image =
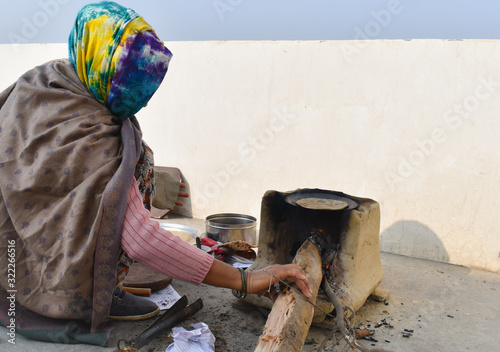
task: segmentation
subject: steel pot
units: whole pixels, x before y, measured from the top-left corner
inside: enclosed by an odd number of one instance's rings
[[[208,216],[206,219],[206,229],[207,237],[220,242],[224,243],[239,240],[243,240],[253,245],[256,245],[256,218],[252,216],[242,214],[230,213],[222,213]]]

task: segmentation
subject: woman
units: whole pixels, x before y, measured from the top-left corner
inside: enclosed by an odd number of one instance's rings
[[[306,295],[310,295],[309,284],[303,271],[295,265],[276,266],[243,275],[236,269],[191,246],[159,227],[142,205],[143,199],[134,176],[135,167],[141,154],[142,136],[134,114],[147,104],[166,74],[171,55],[148,24],[132,10],[111,2],[102,2],[85,6],[78,14],[69,42],[69,60],[55,60],[30,70],[0,95],[0,265],[6,272],[1,281],[0,320],[7,327],[10,320],[7,290],[16,289],[16,327],[19,333],[35,339],[60,342],[104,344],[110,335],[109,315],[122,316],[120,309],[127,310],[138,301],[115,291],[118,256],[121,248],[132,258],[173,277],[198,284],[202,282],[212,285],[255,293],[263,293],[276,279],[268,274],[294,282]],[[7,274],[9,246],[15,249],[16,278],[13,286]]]

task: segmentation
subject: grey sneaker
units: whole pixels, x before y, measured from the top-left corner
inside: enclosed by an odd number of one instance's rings
[[[113,294],[109,317],[113,320],[120,321],[134,321],[147,319],[156,316],[160,311],[159,307],[153,302],[145,298],[136,296],[126,292],[117,287],[114,291]]]

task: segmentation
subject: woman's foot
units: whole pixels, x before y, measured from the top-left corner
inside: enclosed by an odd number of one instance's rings
[[[159,307],[153,302],[145,298],[136,296],[132,294],[128,293],[117,287],[113,292],[111,307],[109,316],[112,320],[121,321],[134,321],[146,319],[156,316],[160,311]]]

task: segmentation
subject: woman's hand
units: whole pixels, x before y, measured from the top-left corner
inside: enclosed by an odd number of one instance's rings
[[[270,296],[270,292],[268,292],[270,285],[274,285],[279,279],[295,283],[306,297],[311,297],[312,294],[309,282],[306,277],[305,273],[297,264],[277,265],[272,265],[260,270],[252,271],[245,271],[247,283],[247,293],[253,293]],[[242,290],[242,283],[240,271],[230,265],[219,260],[214,260],[210,269],[202,282],[213,286],[222,287],[238,290]]]
[[[295,283],[306,297],[311,297],[312,294],[309,282],[306,277],[305,273],[297,264],[288,264],[286,265],[272,265],[260,270],[254,271],[246,272],[247,278],[247,293],[252,293],[263,294],[268,293],[269,288],[276,283],[279,279]]]
[[[181,190],[178,193],[178,197],[182,197],[185,198],[189,197],[189,195],[188,193]],[[178,199],[175,202],[176,205],[179,206],[184,206],[184,202]],[[187,187],[185,183],[180,183],[180,189],[183,189]]]

